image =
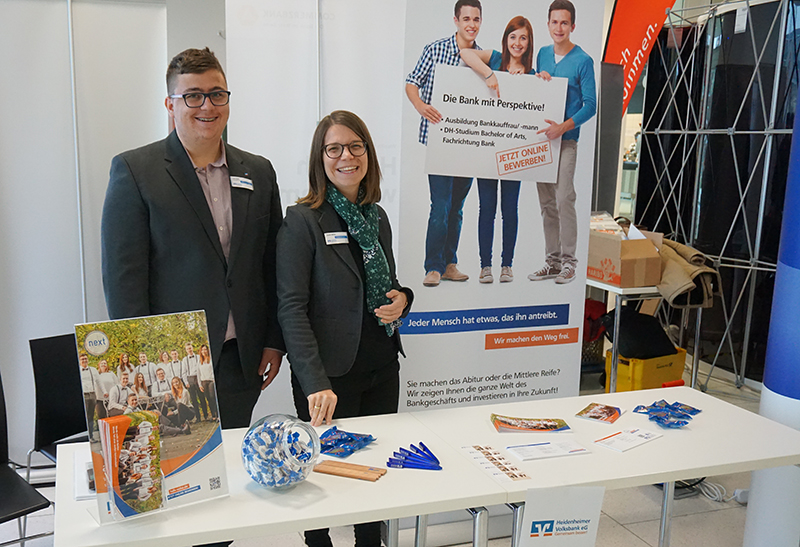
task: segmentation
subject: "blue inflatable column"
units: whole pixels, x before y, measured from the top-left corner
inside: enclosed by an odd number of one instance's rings
[[[779,254],[772,307],[763,385],[759,413],[766,417],[796,429],[800,429],[800,128],[800,116],[796,116],[793,131]],[[755,471],[752,475],[745,529],[744,547],[797,547],[800,543],[800,467],[789,466],[780,468]],[[800,114],[800,104],[796,113]]]

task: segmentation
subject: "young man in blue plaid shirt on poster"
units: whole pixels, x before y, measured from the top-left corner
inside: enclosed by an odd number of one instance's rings
[[[469,277],[457,269],[457,252],[463,215],[463,205],[472,184],[473,178],[428,174],[431,199],[431,207],[427,230],[425,256],[425,275],[423,286],[438,286],[441,280],[466,281]],[[429,123],[437,124],[442,120],[442,116],[430,103],[432,95],[436,64],[456,66],[461,63],[460,50],[464,48],[479,48],[475,42],[482,21],[482,8],[479,0],[457,0],[454,11],[454,21],[457,29],[455,35],[432,42],[425,47],[414,69],[406,78],[406,93],[413,106],[420,114],[419,142],[427,146]]]

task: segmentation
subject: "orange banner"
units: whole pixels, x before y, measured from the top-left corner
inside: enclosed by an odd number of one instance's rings
[[[674,5],[675,0],[649,0],[645,2],[638,0],[616,0],[607,40],[604,58],[604,62],[624,65],[623,108],[624,115],[643,68],[652,50],[655,46],[656,40],[666,18],[666,10]]]
[[[565,329],[539,330],[526,331],[510,333],[491,333],[485,335],[485,350],[549,345],[568,344],[578,342],[578,328],[567,328]]]

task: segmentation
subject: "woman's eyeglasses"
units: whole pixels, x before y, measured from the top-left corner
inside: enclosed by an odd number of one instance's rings
[[[363,156],[367,152],[367,147],[365,141],[354,141],[348,144],[332,143],[324,146],[323,149],[326,155],[331,159],[337,159],[341,157],[346,147],[352,156],[357,157]]]

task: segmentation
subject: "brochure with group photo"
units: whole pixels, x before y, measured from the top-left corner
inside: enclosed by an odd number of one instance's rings
[[[160,463],[161,451],[161,441],[159,431],[159,420],[154,412],[143,411],[107,418],[99,420],[101,446],[104,464],[105,479],[111,504],[124,518],[163,508],[163,481]]]
[[[570,427],[565,420],[558,418],[522,418],[491,414],[491,421],[498,432],[509,432],[513,431],[524,432],[561,432],[570,431]]]
[[[597,403],[590,403],[587,407],[577,413],[575,417],[578,417],[592,420],[611,424],[617,421],[623,412],[620,408],[608,405]]]
[[[123,520],[160,510],[227,495],[228,489],[214,376],[205,312],[198,311],[76,325],[75,330],[90,440],[100,523]]]

